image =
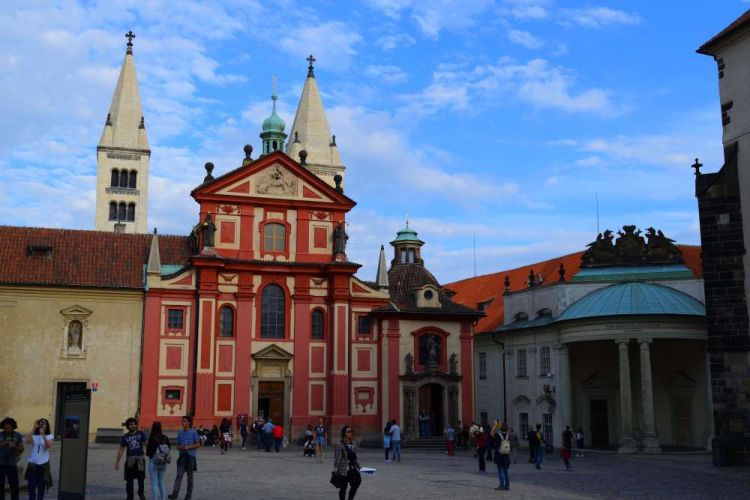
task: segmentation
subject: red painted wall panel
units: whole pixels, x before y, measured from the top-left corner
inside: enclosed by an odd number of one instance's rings
[[[234,348],[230,345],[218,345],[219,350],[218,357],[218,371],[223,372],[228,372],[232,371],[233,359],[233,354]]]
[[[169,370],[177,370],[181,369],[182,359],[182,346],[168,346],[166,349],[166,368]]]
[[[232,388],[231,384],[218,384],[217,395],[217,411],[230,411],[232,410],[231,406]]]
[[[314,227],[314,248],[327,248],[328,233],[326,229],[319,227]]]
[[[371,351],[368,349],[358,349],[357,352],[358,369],[361,371],[371,371]]]
[[[314,373],[324,375],[324,347],[311,347],[311,372]]]
[[[311,384],[310,389],[311,396],[310,405],[310,411],[324,411],[324,386],[321,384]]]

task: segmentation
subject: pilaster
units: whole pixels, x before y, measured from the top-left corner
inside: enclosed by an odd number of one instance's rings
[[[633,435],[632,420],[632,397],[629,354],[629,345],[630,339],[616,339],[619,353],[620,420],[621,424],[618,453],[623,454],[631,454],[637,452],[636,441]]]

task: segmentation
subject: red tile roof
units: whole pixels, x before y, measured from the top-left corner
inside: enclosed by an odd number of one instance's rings
[[[750,10],[748,10],[729,25],[723,30],[699,47],[697,51],[699,53],[709,55],[713,55],[713,50],[717,44],[725,39],[733,33],[750,23]]]
[[[75,286],[114,288],[143,288],[143,266],[147,264],[152,234],[116,234],[112,232],[7,226],[0,226],[0,284]],[[189,237],[159,235],[159,241],[161,264],[187,264],[191,254]],[[36,256],[31,255],[30,246],[40,249]],[[50,247],[49,257],[45,251],[45,247]]]
[[[505,289],[504,280],[507,275],[510,280],[510,291],[519,291],[526,288],[530,269],[533,269],[535,275],[542,274],[543,282],[547,284],[554,283],[559,280],[558,270],[561,263],[565,266],[565,275],[568,280],[579,271],[583,251],[559,257],[513,269],[471,278],[444,285],[449,290],[456,294],[452,297],[454,302],[475,308],[482,303],[487,304],[484,309],[486,316],[479,320],[475,328],[475,332],[482,333],[494,330],[502,325],[504,320],[503,294]],[[696,277],[702,276],[701,247],[689,245],[678,245],[682,251],[686,267],[692,270]]]

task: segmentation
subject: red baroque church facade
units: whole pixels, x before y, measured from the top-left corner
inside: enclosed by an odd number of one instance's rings
[[[361,434],[377,434],[387,419],[399,419],[407,436],[417,434],[417,414],[423,409],[432,415],[436,434],[450,421],[471,420],[473,405],[472,324],[483,314],[451,301],[419,257],[422,243],[408,226],[393,240],[394,257],[388,269],[382,246],[377,281],[368,283],[354,276],[360,266],[346,257],[346,215],[356,204],[344,194],[342,165],[335,136],[331,134],[316,82],[312,56],[291,133],[286,135],[284,121],[276,114],[274,94],[272,114],[262,123],[262,155],[254,161],[250,145],[241,166],[215,178],[208,162],[204,182],[190,193],[200,207],[196,226],[183,243],[192,250],[188,259],[160,258],[160,237],[154,232],[145,273],[145,293],[139,414],[142,426],[158,419],[171,428],[178,427],[182,415],[192,412],[196,425],[215,425],[220,419],[262,416],[282,425],[292,437],[322,416],[331,427],[352,422]],[[117,92],[116,99],[138,100],[135,89]],[[125,78],[123,85],[135,85],[135,78]]]
[[[356,203],[282,152],[276,151],[213,180],[211,176],[191,194],[200,206],[200,222],[193,234],[196,251],[186,266],[160,266],[156,234],[148,263],[140,417],[143,425],[159,419],[170,427],[178,426],[181,415],[193,410],[196,424],[211,425],[224,417],[263,415],[291,430],[293,437],[320,416],[333,426],[349,422],[366,432],[375,433],[387,419],[398,418],[415,435],[418,410],[433,411],[441,429],[449,419],[471,421],[473,404],[472,369],[472,324],[480,314],[451,302],[422,263],[415,231],[403,230],[393,243],[396,254],[387,278],[379,271],[381,283],[367,283],[354,277],[359,265],[348,261],[345,254],[345,216]],[[436,339],[432,354],[428,351],[423,337]]]

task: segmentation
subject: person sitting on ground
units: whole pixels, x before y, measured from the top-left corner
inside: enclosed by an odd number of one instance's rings
[[[304,444],[303,455],[305,457],[314,457],[316,453],[316,448],[314,440],[312,435],[307,437]]]

